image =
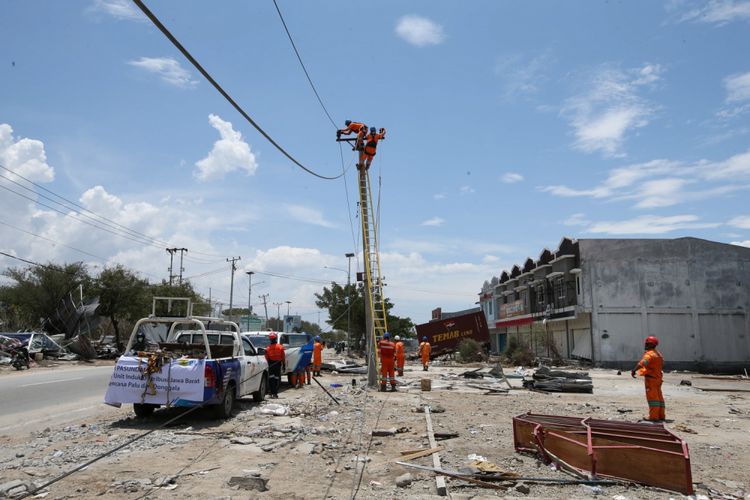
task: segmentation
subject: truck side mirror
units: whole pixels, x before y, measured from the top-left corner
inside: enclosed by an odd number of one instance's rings
[[[265,348],[257,348],[257,355],[265,355]]]

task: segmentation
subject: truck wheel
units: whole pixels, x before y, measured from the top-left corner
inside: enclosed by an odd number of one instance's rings
[[[265,373],[261,380],[260,385],[258,391],[252,393],[253,401],[256,402],[262,402],[265,398],[267,390],[267,377]]]
[[[235,403],[235,390],[233,384],[230,384],[226,387],[221,403],[215,407],[215,415],[217,418],[226,419],[231,418]]]
[[[158,406],[153,404],[140,404],[136,403],[132,406],[137,417],[142,418],[146,418],[152,415],[154,411]]]

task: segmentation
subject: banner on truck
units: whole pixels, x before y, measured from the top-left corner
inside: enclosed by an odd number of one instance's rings
[[[116,364],[105,397],[105,403],[118,407],[124,403],[145,403],[165,405],[174,403],[178,399],[193,401],[202,401],[204,394],[204,378],[205,360],[187,359],[166,361],[159,371],[148,375],[146,371],[149,359],[127,356],[121,356]]]

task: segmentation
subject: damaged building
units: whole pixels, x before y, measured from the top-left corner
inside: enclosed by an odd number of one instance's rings
[[[479,296],[480,305],[488,320],[493,352],[502,352],[512,337],[540,356],[587,359],[599,366],[629,369],[642,353],[643,339],[650,334],[661,339],[660,349],[665,357],[667,368],[712,371],[742,371],[750,355],[750,248],[686,237],[674,239],[562,239],[556,251],[544,249],[536,260],[531,258],[485,283]]]

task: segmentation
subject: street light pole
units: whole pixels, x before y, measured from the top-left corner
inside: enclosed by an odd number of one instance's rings
[[[246,275],[247,274],[249,279],[248,296],[248,332],[250,329],[250,318],[252,314],[251,295],[252,279],[252,275],[255,273],[252,271],[246,271]]]
[[[349,290],[351,283],[350,277],[351,273],[351,258],[356,255],[353,253],[346,253],[345,255],[348,260],[347,297],[346,295],[347,313],[347,354],[351,354],[350,329],[351,307],[350,301]]]

